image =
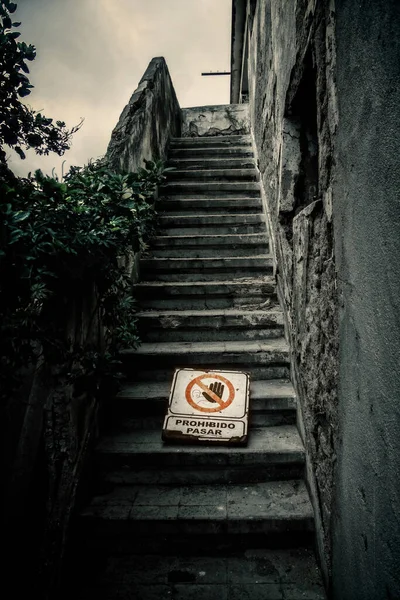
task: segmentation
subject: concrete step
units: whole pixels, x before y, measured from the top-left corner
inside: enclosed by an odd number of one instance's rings
[[[243,157],[231,157],[216,158],[205,158],[197,157],[193,158],[189,157],[185,158],[173,158],[168,160],[167,167],[173,167],[179,169],[228,169],[254,169],[255,164],[253,158]]]
[[[201,244],[189,246],[181,245],[151,247],[142,253],[142,259],[166,258],[185,259],[209,259],[217,256],[220,258],[242,258],[247,257],[253,253],[259,256],[264,255],[268,255],[269,251],[269,244],[266,242],[258,244],[250,243],[245,243],[229,247],[227,244]],[[168,239],[175,239],[171,237],[164,236]]]
[[[166,357],[155,357],[151,363],[140,357],[135,360],[128,356],[124,355],[121,357],[122,361],[122,365],[128,379],[141,382],[152,380],[156,382],[171,381],[175,368],[184,367],[194,368],[202,370],[236,370],[249,373],[252,378],[262,380],[285,379],[290,379],[290,367],[289,363],[272,363],[268,354],[263,354],[257,355],[257,362],[250,360],[242,354],[241,356],[233,356],[230,354],[221,355],[220,360],[213,360],[213,355],[208,358],[203,355],[202,359],[195,362],[191,356],[185,357],[179,356],[176,363]],[[240,342],[244,344],[248,342]]]
[[[223,147],[252,146],[252,140],[250,135],[231,135],[229,136],[219,136],[197,137],[189,137],[171,138],[169,148],[172,149],[184,147],[186,148],[191,147],[197,148],[200,147],[208,147],[219,146]]]
[[[205,341],[238,340],[251,340],[283,337],[283,315],[281,310],[259,311],[247,311],[236,309],[228,310],[202,310],[196,311],[192,310],[176,311],[146,311],[137,313],[138,320],[139,336],[145,342]]]
[[[131,484],[162,483],[175,484],[240,483],[271,480],[280,477],[284,479],[301,476],[304,470],[305,458],[304,447],[295,425],[282,425],[274,427],[263,427],[255,428],[250,431],[247,447],[176,444],[166,444],[161,441],[161,429],[137,430],[119,433],[103,437],[96,450],[95,455],[96,470],[107,481],[117,484]]]
[[[168,180],[172,182],[179,181],[185,182],[186,180],[196,182],[221,182],[230,181],[238,183],[243,181],[250,182],[255,182],[259,180],[259,172],[254,168],[248,168],[244,169],[232,168],[222,169],[224,168],[204,169],[199,168],[195,169],[186,169],[180,168],[168,173]]]
[[[202,215],[192,214],[180,216],[162,215],[159,220],[161,228],[182,227],[190,227],[188,226],[207,228],[210,226],[218,226],[216,222],[218,220],[225,229],[229,226],[235,227],[243,225],[257,225],[261,224],[263,228],[262,234],[266,232],[265,225],[265,216],[262,214],[227,214],[223,215],[210,213],[205,216]],[[204,234],[209,233],[205,229]],[[234,231],[231,233],[238,233]]]
[[[234,272],[238,278],[245,278],[252,274],[272,274],[273,268],[272,256],[265,254],[257,256],[248,256],[212,258],[143,258],[140,262],[140,270],[143,281],[154,280],[174,282],[175,281],[205,281],[215,279],[231,279]]]
[[[242,146],[238,145],[234,146],[223,145],[219,144],[218,146],[194,146],[190,147],[186,146],[174,147],[170,149],[169,156],[172,160],[178,159],[213,158],[217,159],[234,158],[244,159],[249,158],[253,159],[254,155],[253,150],[251,146]]]
[[[313,531],[313,511],[305,484],[300,480],[289,480],[250,484],[245,487],[241,485],[214,485],[211,489],[206,486],[118,486],[108,494],[95,497],[90,506],[81,512],[80,517],[83,527],[95,527],[97,535],[125,537],[174,535],[209,535],[213,537],[221,535],[246,535],[255,533],[264,534],[292,531]]]
[[[107,420],[107,431],[109,434],[114,433],[119,434],[124,432],[131,433],[138,430],[157,430],[159,433],[162,429],[165,414],[164,410],[162,414],[125,416],[122,416],[116,412],[109,414]],[[295,425],[296,421],[296,413],[294,410],[278,411],[277,410],[271,411],[263,410],[265,411],[252,410],[249,416],[249,425],[250,433],[254,428],[267,427],[273,427],[285,425]]]
[[[114,433],[131,432],[139,430],[157,430],[159,433],[162,429],[165,414],[160,414],[141,416],[142,415],[126,416],[122,418],[118,414],[113,414],[108,417],[107,424],[107,433]],[[284,412],[273,411],[265,412],[255,411],[249,415],[249,425],[250,433],[254,428],[267,427],[273,427],[285,425],[295,425],[296,421],[296,415],[295,411],[282,411]]]
[[[148,309],[176,309],[176,310],[229,308],[242,307],[248,310],[266,309],[277,305],[276,286],[274,277],[267,277],[250,278],[243,280],[223,280],[204,282],[142,282],[135,285],[134,293],[140,305]]]
[[[216,234],[210,235],[205,234],[195,235],[169,236],[157,236],[151,239],[151,245],[152,249],[156,248],[175,247],[184,247],[191,248],[201,246],[220,247],[224,246],[233,247],[243,245],[247,245],[268,244],[268,238],[266,233],[258,234],[238,234],[220,235]]]
[[[110,426],[121,431],[127,431],[140,428],[145,429],[153,429],[158,427],[161,432],[163,419],[166,413],[171,385],[171,381],[159,382],[150,381],[146,382],[126,383],[110,406],[109,417]],[[295,424],[296,416],[296,398],[292,383],[285,381],[278,380],[274,381],[251,381],[250,394],[250,427],[274,426]]]
[[[144,382],[128,382],[124,384],[115,401],[121,410],[126,410],[132,414],[147,414],[147,411],[151,409],[149,414],[153,414],[153,408],[158,412],[164,413],[170,392],[172,380],[171,381],[159,382],[150,381]],[[296,396],[292,383],[287,380],[278,380],[264,381],[250,380],[250,390],[251,410],[266,410],[275,411],[296,410]]]
[[[171,379],[174,369],[180,367],[200,368],[206,370],[239,370],[248,372],[256,379],[266,379],[289,378],[289,352],[287,344],[284,338],[252,341],[198,342],[150,343],[143,343],[136,349],[123,350],[119,355],[128,378],[143,381],[150,380],[159,381]]]
[[[221,182],[217,181],[203,182],[194,179],[185,181],[170,181],[160,187],[160,196],[181,195],[185,195],[194,194],[204,196],[208,196],[214,194],[222,195],[226,197],[235,197],[243,195],[250,197],[259,197],[260,193],[260,186],[258,182]]]
[[[262,214],[215,214],[211,213],[206,215],[193,214],[176,216],[165,214],[159,218],[159,231],[160,235],[212,235],[266,233],[265,216]]]
[[[158,236],[152,239],[149,249],[146,253],[142,253],[142,258],[151,257],[168,257],[181,258],[185,256],[192,258],[203,258],[235,256],[242,256],[267,254],[269,250],[268,237],[264,234],[245,234],[239,235],[235,234],[231,235],[210,235]]]
[[[233,219],[234,215],[224,215],[218,214],[216,215],[198,216],[192,220],[188,216],[186,222],[181,220],[181,218],[187,218],[182,216],[171,217],[170,221],[163,220],[166,217],[161,217],[160,220],[162,226],[159,230],[159,234],[169,236],[194,235],[219,235],[242,234],[265,233],[264,215],[243,215],[249,217],[261,217],[261,219],[255,219],[251,222],[245,222],[248,220],[237,221],[236,224],[225,224]],[[204,223],[199,223],[199,219],[204,219]],[[179,219],[179,224],[174,223]],[[223,224],[218,224],[220,220]]]
[[[176,598],[182,600],[196,599],[201,600],[277,600],[291,599],[301,600],[326,600],[321,578],[312,548],[261,548],[240,544],[240,539],[249,543],[248,536],[239,538],[230,549],[219,542],[205,547],[205,552],[201,553],[198,543],[187,552],[183,552],[169,539],[174,549],[166,554],[156,552],[153,546],[147,555],[141,547],[137,554],[117,554],[105,560],[103,554],[94,547],[90,549],[78,543],[73,556],[73,563],[69,566],[65,597],[77,600],[103,599],[112,600],[155,600]]]
[[[160,198],[157,204],[157,210],[158,214],[166,212],[170,215],[187,215],[190,211],[198,215],[205,216],[210,213],[215,214],[223,214],[240,213],[244,214],[251,213],[262,213],[262,204],[260,198],[216,198],[212,199],[206,198],[199,198],[189,199],[172,196],[170,197],[164,197]]]

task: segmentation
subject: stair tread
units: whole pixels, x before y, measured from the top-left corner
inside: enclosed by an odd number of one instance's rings
[[[233,135],[217,136],[198,136],[176,137],[171,137],[170,142],[171,146],[178,144],[188,144],[192,143],[196,145],[199,145],[203,143],[208,144],[214,144],[217,142],[227,143],[229,144],[235,141],[251,143],[252,137],[248,134],[237,135]]]
[[[245,340],[238,341],[198,342],[171,342],[143,343],[136,349],[131,349],[123,350],[121,354],[126,355],[130,354],[143,355],[151,355],[155,354],[162,355],[182,354],[185,355],[189,353],[204,354],[204,356],[209,356],[216,353],[240,353],[244,355],[251,352],[264,352],[275,351],[287,353],[289,349],[285,337],[262,340],[251,341]]]
[[[266,275],[262,276],[241,278],[228,280],[215,280],[203,282],[199,281],[189,282],[170,282],[150,281],[146,282],[142,281],[134,285],[139,288],[143,287],[151,287],[164,289],[167,287],[176,288],[189,286],[194,288],[198,287],[199,288],[206,286],[209,288],[218,288],[222,286],[239,286],[248,285],[248,286],[264,284],[275,284],[275,277]]]
[[[119,398],[129,398],[133,400],[147,400],[163,398],[168,398],[171,387],[171,382],[167,381],[160,382],[151,381],[147,382],[137,382],[133,383],[129,382],[125,383],[118,395]],[[291,382],[286,380],[250,380],[250,401],[266,398],[287,399],[287,398],[295,400],[296,396],[295,391]]]
[[[261,198],[253,198],[250,196],[234,197],[229,196],[228,198],[224,197],[213,196],[212,198],[208,199],[203,196],[183,196],[182,198],[174,196],[172,200],[168,195],[166,200],[164,200],[164,196],[160,196],[159,200],[165,204],[169,204],[170,203],[175,204],[178,202],[198,203],[202,203],[206,202],[210,204],[215,204],[218,202],[222,202],[225,204],[238,204],[244,202],[255,204],[258,206],[261,206]]]
[[[226,457],[228,461],[233,457],[242,457],[246,455],[266,453],[276,455],[285,454],[292,454],[300,458],[304,458],[304,447],[297,429],[296,425],[279,425],[272,427],[265,427],[255,428],[250,431],[247,447],[199,445],[195,446],[166,444],[161,441],[161,431],[156,429],[146,429],[120,433],[103,437],[97,448],[98,453],[133,455],[145,453],[187,456],[193,455]]]
[[[170,159],[167,163],[167,167],[171,168],[184,170],[211,169],[253,170],[255,169],[255,162],[253,157],[242,157],[236,158],[222,157],[218,158],[196,157],[195,158],[188,156],[189,157]]]
[[[244,195],[240,196],[212,196],[211,198],[207,198],[207,196],[200,196],[192,193],[183,195],[174,194],[173,196],[164,195],[160,193],[159,201],[167,204],[170,202],[174,203],[179,202],[209,202],[213,203],[220,202],[228,203],[249,202],[256,203],[261,206],[261,197],[248,196]]]
[[[239,143],[231,143],[227,144],[221,143],[221,140],[218,140],[218,143],[191,143],[189,142],[185,143],[181,143],[173,141],[171,143],[170,150],[173,152],[169,155],[174,156],[174,151],[178,151],[185,150],[190,152],[191,150],[195,152],[198,150],[208,150],[210,149],[218,151],[230,150],[249,151],[253,154],[253,150],[252,145],[250,140],[243,140],[242,144],[238,139],[233,141]],[[206,138],[202,138],[203,141]]]
[[[264,217],[263,213],[256,214],[242,213],[224,213],[224,219],[227,217],[238,219],[242,218],[253,219],[257,218],[257,220],[260,220],[260,217]],[[194,214],[180,216],[179,219],[188,219],[199,218],[204,219],[205,215],[201,214],[200,215],[193,213]],[[175,220],[176,216],[163,214],[160,219],[167,220]],[[206,217],[213,218],[221,218],[221,213],[207,213]]]
[[[191,151],[206,150],[221,151],[221,154],[228,153],[233,150],[240,152],[250,152],[253,157],[253,150],[251,144],[244,144],[203,144],[205,145],[198,144],[194,144],[191,146],[188,144],[171,144],[170,150],[172,151],[171,156],[174,156],[175,151],[184,151],[188,153],[188,155]]]
[[[172,239],[176,240],[181,240],[184,242],[192,239],[207,240],[217,240],[215,241],[223,240],[236,241],[234,240],[244,241],[248,240],[250,241],[255,238],[258,240],[261,238],[268,240],[268,237],[266,233],[252,233],[248,234],[228,234],[224,235],[216,234],[197,234],[175,235],[158,235],[152,238],[151,242],[158,241],[164,241],[166,242]]]
[[[201,261],[206,262],[204,263],[225,262],[231,260],[246,261],[260,259],[272,259],[272,254],[261,254],[245,256],[233,256],[219,257],[217,258],[213,257],[209,257],[195,258],[183,256],[178,258],[174,257],[164,257],[146,258],[142,259],[143,262],[154,261],[152,262],[169,263],[176,263],[184,261],[190,262]]]
[[[110,579],[114,582],[119,598],[153,599],[172,598],[207,600],[232,598],[245,600],[250,598],[268,600],[280,598],[292,598],[307,600],[326,600],[320,573],[312,548],[268,549],[238,548],[236,544],[233,554],[218,546],[206,549],[202,554],[196,546],[185,553],[178,550],[169,554],[155,553],[153,549],[135,554],[129,559],[124,555],[117,555],[113,561],[113,571],[103,570],[100,576],[105,585],[110,585]],[[98,598],[98,593],[93,592],[93,580],[90,579],[88,588],[83,594],[81,584],[78,597],[74,594],[75,600]],[[191,592],[186,592],[190,585]]]
[[[147,317],[155,317],[164,316],[168,317],[181,316],[186,316],[201,317],[205,316],[209,317],[230,316],[250,316],[248,317],[259,316],[261,317],[273,314],[282,314],[282,309],[278,306],[268,310],[242,310],[233,308],[229,309],[207,309],[197,310],[193,309],[175,310],[156,310],[152,309],[139,311],[136,315],[138,318]]]
[[[302,480],[285,480],[242,485],[228,484],[215,484],[211,487],[203,485],[186,486],[182,485],[118,486],[108,494],[94,497],[91,504],[81,512],[81,516],[112,520],[144,520],[159,521],[179,519],[195,521],[234,520],[249,521],[269,519],[287,520],[312,519],[313,510],[305,484]]]
[[[254,191],[260,191],[260,182],[249,182],[245,181],[229,182],[220,181],[214,182],[210,182],[198,181],[194,178],[193,180],[183,180],[185,181],[171,179],[166,183],[162,185],[160,193],[162,195],[164,191],[168,191],[169,188],[174,187],[183,187],[181,188],[189,187],[193,185],[201,189],[214,188],[221,188],[222,191],[223,187],[234,190],[238,189],[243,188]],[[194,175],[195,171],[190,171],[191,174]]]
[[[216,175],[227,173],[239,174],[242,172],[247,175],[247,174],[252,173],[256,174],[258,172],[255,167],[248,167],[244,169],[240,168],[223,167],[221,168],[208,169],[200,168],[194,171],[189,169],[183,169],[175,168],[174,171],[169,172],[169,176],[172,180],[175,175],[187,174],[195,177],[209,174]]]
[[[202,162],[207,162],[211,164],[219,164],[222,160],[222,162],[227,161],[232,162],[230,163],[241,165],[244,161],[246,164],[250,164],[254,167],[255,163],[253,159],[245,158],[220,158],[222,159],[216,158],[202,158],[196,157],[192,158],[188,157],[180,159],[178,158],[172,159],[168,159],[167,164],[174,163],[186,162],[196,164],[199,160]]]

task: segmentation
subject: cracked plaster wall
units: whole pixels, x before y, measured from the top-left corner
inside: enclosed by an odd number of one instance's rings
[[[272,242],[276,256],[276,271],[279,290],[285,309],[287,331],[292,347],[292,368],[299,399],[299,426],[308,451],[308,478],[314,502],[319,547],[325,579],[329,580],[331,568],[331,522],[338,427],[337,404],[338,344],[338,305],[331,203],[332,193],[331,159],[334,135],[337,125],[337,113],[333,74],[335,57],[333,36],[334,14],[329,1],[301,0],[278,3],[266,0],[248,2],[249,68],[250,118],[258,163],[262,181],[265,207],[269,217]]]
[[[233,104],[231,105],[220,105],[201,107],[186,108],[182,109],[182,137],[205,137],[227,135],[233,135],[250,134],[248,106],[245,104]]]

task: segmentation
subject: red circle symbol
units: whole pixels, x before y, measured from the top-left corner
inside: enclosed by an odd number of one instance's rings
[[[195,409],[201,412],[212,413],[221,411],[225,409],[233,402],[235,395],[235,390],[232,383],[222,375],[207,373],[194,378],[187,386],[185,392],[185,396],[188,403]],[[195,385],[201,388],[202,392],[206,394],[219,404],[214,408],[208,408],[199,405],[192,399],[192,390]],[[216,379],[226,385],[229,393],[228,397],[225,401],[203,383],[203,379]]]

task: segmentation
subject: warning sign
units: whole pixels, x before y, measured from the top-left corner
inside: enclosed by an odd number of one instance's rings
[[[209,413],[222,411],[226,408],[233,402],[235,395],[235,390],[230,380],[218,374],[213,373],[211,374],[204,374],[197,377],[190,382],[187,387],[185,393],[186,400],[192,407],[201,412]],[[211,381],[208,386],[206,384]]]
[[[176,440],[196,442],[200,441],[238,444],[247,442],[248,424],[249,390],[249,375],[243,372],[235,371],[203,371],[185,368],[175,370],[169,401],[168,411],[164,421],[163,432],[162,436],[164,441]]]

